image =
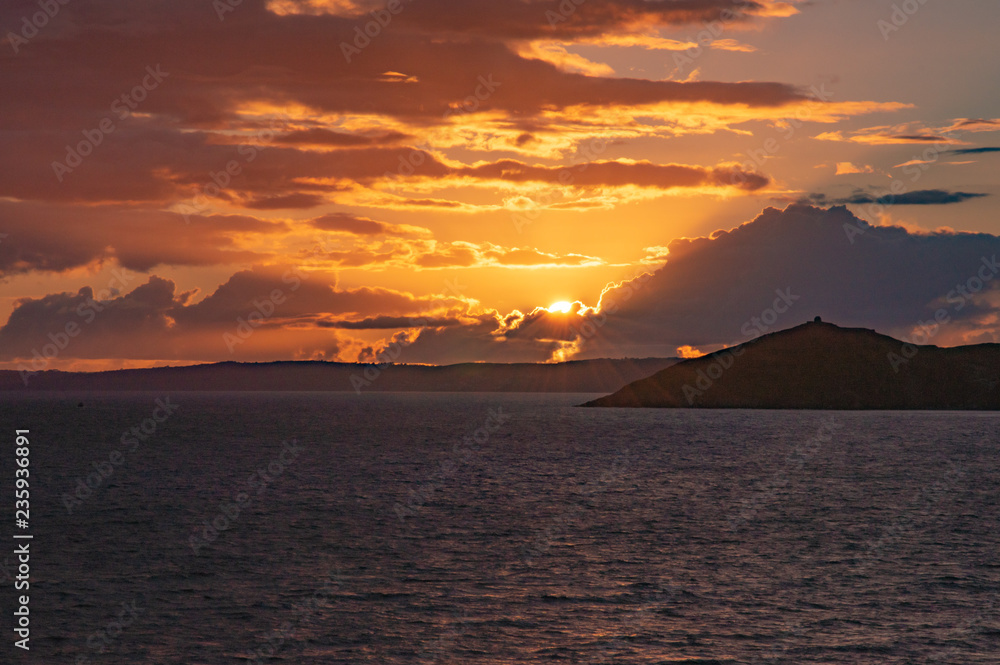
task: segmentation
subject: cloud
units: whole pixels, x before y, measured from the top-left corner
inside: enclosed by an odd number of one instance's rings
[[[951,125],[942,129],[943,132],[959,132],[968,131],[973,132],[996,131],[1000,131],[1000,119],[991,119],[977,118],[973,119],[966,118],[954,120]]]
[[[396,144],[404,141],[412,137],[401,132],[391,131],[373,135],[366,135],[335,131],[323,128],[312,128],[289,132],[281,135],[275,140],[279,143],[286,144],[297,144],[330,147],[353,147]]]
[[[970,132],[1000,131],[1000,119],[966,119],[954,119],[950,125],[936,127],[914,122],[891,126],[881,126],[858,129],[851,132],[837,131],[824,132],[813,138],[820,140],[858,143],[868,145],[933,144],[965,144],[959,138],[963,133]],[[959,151],[949,151],[952,153],[963,154]]]
[[[280,196],[267,197],[254,199],[245,202],[244,206],[249,209],[258,210],[310,209],[322,205],[325,201],[325,197],[319,194],[299,193],[293,193]]]
[[[198,303],[190,303],[190,294],[176,294],[174,282],[154,275],[127,293],[115,295],[85,287],[74,293],[53,293],[40,298],[21,298],[0,331],[0,360],[37,369],[50,368],[38,355],[55,339],[66,338],[52,363],[74,359],[110,359],[191,361],[308,359],[317,358],[336,359],[349,344],[330,329],[329,321],[385,317],[449,319],[467,312],[471,302],[455,296],[434,295],[420,296],[384,288],[339,289],[331,277],[294,268],[271,267],[240,271]]]
[[[711,19],[733,9],[731,0],[686,1],[682,3],[651,3],[640,0],[609,2],[590,0],[572,13],[571,20],[551,22],[545,12],[560,11],[559,2],[470,1],[457,11],[453,0],[431,0],[409,4],[392,21],[392,39],[381,39],[348,61],[340,44],[354,44],[356,32],[372,16],[340,13],[289,18],[267,11],[263,3],[246,0],[220,24],[200,0],[179,0],[169,5],[88,3],[84,7],[64,6],[61,13],[74,30],[46,31],[46,40],[31,44],[31,58],[19,61],[18,90],[4,110],[8,123],[50,129],[76,129],[89,114],[105,114],[112,101],[137,85],[135,63],[172,63],[169,77],[142,102],[141,111],[166,124],[211,126],[235,119],[239,110],[265,101],[309,108],[320,114],[385,114],[402,118],[440,119],[452,103],[474,93],[477,77],[490,73],[506,85],[482,107],[533,115],[547,107],[693,101],[767,107],[807,100],[807,95],[795,86],[770,82],[711,82],[686,83],[572,75],[551,64],[517,55],[511,45],[530,39],[592,39],[607,34],[644,34],[658,26]],[[752,2],[739,12],[741,21],[778,5],[768,2]],[[3,25],[15,25],[22,14],[14,7],[0,13]],[[49,106],[45,123],[29,111],[37,105]],[[88,86],[77,84],[84,72],[101,71],[101,77],[87,76]],[[387,80],[386,72],[404,75],[410,84]],[[408,94],[399,95],[399,85],[408,86]]]
[[[406,271],[460,268],[497,268],[518,269],[551,268],[578,268],[606,265],[602,258],[582,254],[549,252],[530,247],[508,247],[489,242],[441,241],[432,238],[426,229],[404,225],[391,225],[363,218],[329,215],[310,222],[317,228],[341,234],[332,238],[322,237],[316,240],[311,249],[299,251],[301,264],[321,269],[336,267],[347,267],[376,270],[397,269]]]
[[[750,191],[757,190],[769,184],[769,178],[756,172],[748,171],[737,165],[722,165],[712,168],[675,164],[654,164],[649,162],[599,161],[579,164],[571,168],[532,166],[513,160],[501,160],[496,162],[454,170],[454,175],[509,182],[536,182],[570,184],[579,187],[614,186],[631,186],[665,189],[680,187],[733,187]]]
[[[297,269],[274,267],[260,267],[235,273],[213,293],[199,302],[173,311],[172,316],[178,323],[189,325],[232,322],[256,307],[255,302],[267,297],[276,289],[290,291],[290,284],[299,283],[294,295],[278,311],[284,319],[307,322],[334,314],[357,316],[428,314],[427,308],[466,308],[466,302],[457,298],[440,298],[433,296],[420,296],[381,287],[363,287],[351,289],[337,289],[334,280],[322,273],[313,275]]]
[[[657,270],[606,287],[597,308],[576,303],[566,312],[537,308],[529,313],[477,311],[475,302],[452,296],[419,296],[383,288],[341,289],[324,273],[297,273],[273,267],[238,272],[203,300],[192,303],[190,294],[176,294],[173,283],[155,276],[125,295],[95,295],[103,309],[66,350],[64,358],[102,358],[218,360],[223,337],[254,311],[270,310],[265,301],[280,302],[232,357],[261,359],[286,358],[291,347],[296,357],[352,358],[364,345],[334,332],[383,330],[408,336],[406,361],[440,363],[490,360],[499,362],[536,361],[570,357],[649,357],[708,351],[820,316],[839,325],[867,327],[901,337],[912,335],[927,321],[942,319],[933,341],[942,345],[1000,339],[999,238],[988,234],[943,232],[915,233],[899,227],[871,226],[842,207],[824,209],[794,203],[784,210],[769,208],[749,223],[705,237],[674,239],[664,248],[650,248],[663,262]],[[70,320],[81,321],[79,310],[95,300],[94,291],[87,287],[76,294],[60,293],[20,300],[6,325],[0,328],[0,360],[26,360]]]
[[[739,343],[768,332],[797,325],[818,315],[839,325],[873,328],[883,333],[909,338],[942,309],[947,322],[939,326],[932,343],[943,345],[1000,339],[1000,292],[998,284],[1000,238],[987,234],[940,232],[920,235],[898,227],[874,227],[854,216],[844,206],[825,209],[796,204],[782,210],[768,208],[750,223],[706,237],[673,240],[665,264],[654,272],[608,286],[600,298],[600,310],[576,306],[569,314],[539,309],[527,314],[513,313],[439,331],[423,330],[407,354],[424,362],[441,362],[448,358],[447,347],[462,349],[456,357],[497,357],[530,360],[547,351],[555,357],[665,357]]]
[[[882,205],[936,205],[960,203],[970,199],[988,196],[987,194],[934,189],[930,190],[919,190],[897,194],[874,195],[869,193],[857,193],[850,197],[834,200],[826,200],[830,204],[865,204],[874,203]]]
[[[488,358],[548,358],[594,348],[599,339],[642,348],[645,338],[630,339],[626,322],[613,316],[594,340],[579,337],[584,314],[482,312],[463,299],[435,304],[435,299],[390,289],[343,289],[324,273],[330,269],[548,268],[570,270],[607,264],[606,258],[568,252],[548,235],[527,241],[484,242],[482,236],[510,211],[507,200],[549,191],[568,192],[546,207],[567,210],[603,209],[668,194],[712,195],[751,194],[785,186],[765,174],[710,158],[703,165],[622,159],[623,145],[632,140],[643,157],[659,154],[664,137],[725,132],[752,134],[749,123],[834,122],[861,114],[907,108],[903,103],[843,100],[822,102],[801,86],[781,80],[667,80],[621,68],[622,48],[669,53],[692,45],[662,36],[678,25],[696,31],[708,20],[726,23],[726,38],[794,14],[807,2],[708,0],[590,0],[580,3],[557,0],[423,0],[407,2],[383,37],[355,53],[349,48],[383,0],[242,0],[219,22],[216,5],[200,0],[148,1],[91,0],[63,5],[56,19],[0,72],[5,98],[0,124],[0,226],[8,236],[0,246],[0,276],[118,264],[148,273],[162,266],[214,267],[213,275],[236,273],[202,300],[154,274],[140,289],[108,298],[108,322],[143,313],[138,329],[149,337],[127,341],[117,328],[89,327],[70,349],[98,359],[117,352],[138,358],[212,358],[222,336],[268,289],[283,288],[282,275],[265,266],[299,258],[312,277],[236,353],[252,357],[347,353],[358,344],[344,331],[370,332],[420,313],[430,322],[412,334],[425,358],[472,357],[477,348]],[[55,293],[20,303],[5,338],[19,354],[33,348],[17,326],[38,320],[40,333],[87,294]],[[901,125],[825,134],[853,142],[938,143],[944,128]],[[668,237],[642,240],[649,268],[676,263],[685,245]],[[127,112],[115,110],[145,80],[148,65],[168,73]],[[0,25],[16,26],[38,4],[31,0],[0,6]],[[754,47],[728,38],[698,44],[740,59]],[[427,228],[399,223],[407,215],[448,229],[447,241],[436,239]],[[971,118],[953,122],[968,131],[992,131],[994,120]],[[461,213],[471,230],[466,242],[451,223]],[[586,153],[598,139],[610,152]],[[177,280],[193,279],[196,271],[180,270]],[[972,193],[944,192],[960,199]]]
[[[399,225],[373,220],[369,218],[340,212],[327,214],[307,222],[314,228],[322,231],[341,232],[362,236],[390,235],[404,237],[426,237],[431,235],[430,229],[408,225]]]
[[[838,162],[836,165],[836,171],[835,175],[858,174],[866,174],[875,173],[875,169],[869,165],[864,165],[858,166],[850,162]]]
[[[976,148],[971,148],[951,150],[946,154],[957,155],[986,154],[1000,152],[1000,147],[978,147]]]
[[[685,359],[696,358],[706,355],[705,353],[696,348],[687,345],[677,348],[677,357]]]
[[[155,210],[108,207],[84,207],[0,201],[0,220],[8,236],[0,246],[0,276],[39,271],[61,272],[114,259],[129,270],[146,271],[160,265],[206,266],[254,262],[268,258],[270,254],[245,248],[240,239],[255,237],[268,238],[289,231],[286,222],[263,220],[243,215],[192,215],[187,220],[180,214]]]
[[[766,331],[789,327],[818,315],[840,325],[874,328],[886,334],[909,335],[921,321],[931,320],[938,309],[945,308],[950,322],[933,341],[938,344],[961,343],[982,326],[996,333],[1000,303],[991,304],[987,295],[996,292],[995,256],[1000,254],[1000,238],[988,234],[954,233],[915,234],[898,227],[872,227],[842,207],[823,209],[795,204],[782,211],[769,207],[750,223],[706,237],[671,241],[667,263],[644,282],[632,281],[606,291],[601,301],[614,308],[592,336],[581,338],[581,356],[589,357],[616,355],[670,355],[684,344],[700,348],[738,343]],[[969,290],[969,286],[980,288],[978,295]]]
[[[542,251],[535,248],[509,248],[491,243],[449,242],[431,242],[425,245],[423,250],[418,249],[412,260],[414,266],[426,269],[461,267],[546,268],[559,268],[586,267],[605,264],[601,258],[572,253],[560,254]]]
[[[100,203],[123,200],[152,207],[178,204],[181,209],[202,213],[219,206],[250,210],[311,209],[325,203],[328,198],[353,189],[403,185],[441,188],[503,182],[538,182],[570,184],[577,188],[632,185],[663,190],[681,187],[731,187],[751,191],[767,185],[768,177],[730,164],[713,167],[643,162],[582,160],[571,167],[538,166],[511,159],[458,166],[427,150],[406,146],[349,147],[328,151],[312,151],[261,143],[257,138],[240,145],[211,143],[209,135],[159,133],[120,135],[117,143],[81,165],[60,183],[52,174],[51,160],[62,155],[50,135],[48,148],[39,148],[15,162],[0,159],[0,196],[71,203]],[[6,138],[12,152],[32,150],[29,139]],[[438,205],[461,205],[453,201],[440,201]],[[0,132],[0,149],[5,140]],[[236,175],[226,174],[229,167]]]
[[[454,125],[475,119],[480,132],[508,138],[515,148],[523,124],[577,138],[575,129],[590,135],[621,126],[621,113],[633,108],[636,116],[627,132],[642,135],[684,130],[687,121],[713,132],[726,128],[707,119],[723,112],[740,121],[787,117],[805,103],[818,108],[809,117],[860,113],[899,106],[850,102],[820,104],[798,86],[774,81],[677,81],[582,75],[517,53],[516,45],[535,38],[570,43],[604,38],[648,41],[654,28],[728,17],[733,24],[794,14],[794,4],[761,0],[734,7],[731,0],[689,0],[667,3],[640,0],[590,1],[574,9],[569,20],[550,21],[547,11],[564,11],[560,2],[477,1],[457,7],[451,0],[411,3],[392,22],[392,39],[380,39],[350,63],[338,53],[340,43],[351,43],[369,15],[354,12],[367,3],[299,4],[245,0],[220,24],[200,0],[179,0],[171,4],[94,2],[62,7],[59,20],[73,29],[46,28],[45,39],[32,41],[30,54],[3,75],[7,95],[0,130],[0,194],[24,199],[72,201],[163,201],[184,195],[183,186],[202,186],[235,158],[242,171],[228,186],[236,203],[304,207],[319,200],[326,191],[304,190],[302,178],[337,177],[363,182],[375,177],[361,153],[332,157],[323,153],[366,148],[391,148],[411,139],[462,144]],[[144,70],[134,63],[162,63],[166,77],[129,110],[119,100],[144,81]],[[257,129],[273,152],[250,163],[234,153]],[[89,137],[96,137],[80,165],[58,180],[52,170]],[[667,125],[647,118],[664,104],[677,105],[677,120]],[[0,12],[1,24],[17,24],[22,12],[9,2]],[[395,171],[394,155],[381,169]],[[106,121],[112,131],[96,131]],[[475,107],[464,114],[469,98]],[[281,115],[279,126],[267,127]]]
[[[554,356],[567,342],[556,339],[542,339],[533,336],[497,334],[505,326],[502,318],[497,312],[488,312],[461,326],[423,329],[411,339],[402,360],[414,363],[447,364],[467,362],[545,362]]]
[[[419,3],[407,4],[394,20],[401,30],[434,34],[470,35],[483,39],[506,39],[517,40],[547,38],[570,40],[585,40],[601,35],[628,35],[663,27],[724,20],[728,23],[745,23],[755,18],[789,16],[796,13],[795,1],[757,0],[737,4],[730,0],[686,0],[682,2],[646,2],[642,0],[595,0],[569,5],[561,0],[543,0],[527,3],[510,0],[466,0],[458,12],[449,0],[425,0]],[[281,13],[324,14],[362,20],[368,11],[380,9],[384,4],[376,2],[344,2],[340,0],[281,0],[268,5]]]
[[[858,134],[848,135],[841,131],[825,132],[813,137],[817,140],[843,142],[850,142],[868,145],[932,144],[961,144],[958,140],[934,134],[897,134],[873,133],[867,130],[859,130]]]
[[[382,212],[436,209],[472,214],[500,210],[505,193],[497,184],[561,185],[569,167],[573,191],[619,189],[552,205],[563,209],[606,208],[664,193],[702,195],[761,191],[772,184],[770,176],[735,166],[633,162],[583,154],[591,140],[617,146],[621,141],[730,131],[735,124],[800,117],[824,124],[864,113],[904,108],[906,104],[843,100],[820,102],[804,87],[777,80],[685,81],[620,76],[598,58],[605,49],[672,50],[692,45],[660,36],[658,29],[720,20],[728,28],[752,27],[797,13],[800,2],[709,0],[650,2],[643,0],[590,0],[581,4],[558,1],[478,0],[420,0],[392,18],[391,33],[348,59],[342,49],[385,3],[357,1],[244,0],[218,22],[218,3],[93,0],[61,6],[60,14],[0,76],[6,95],[0,121],[0,197],[24,204],[71,204],[99,230],[90,239],[74,228],[65,235],[79,238],[79,249],[62,240],[21,242],[17,254],[0,258],[3,273],[65,269],[116,258],[144,271],[160,265],[221,265],[271,260],[273,242],[262,233],[212,233],[200,244],[185,231],[153,231],[145,249],[137,241],[126,251],[123,244],[140,232],[114,223],[116,207],[133,209],[137,220],[159,210],[207,218],[221,214],[254,217],[319,215],[330,206],[368,207],[373,220]],[[368,265],[382,257],[397,260],[406,253],[339,248],[341,266]],[[18,25],[32,2],[0,5],[0,25]],[[729,38],[707,44],[739,56],[753,48]],[[143,88],[148,66],[164,73],[155,86]],[[547,62],[527,45],[551,45]],[[59,245],[49,257],[37,247]],[[587,60],[572,48],[586,46]]]
[[[403,317],[380,316],[357,320],[335,320],[329,321],[321,320],[316,323],[321,327],[338,328],[352,330],[377,330],[430,327],[435,328],[455,326],[463,324],[460,319],[435,317]]]

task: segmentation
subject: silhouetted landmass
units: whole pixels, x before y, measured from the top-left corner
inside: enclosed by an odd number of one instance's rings
[[[221,363],[192,366],[121,370],[94,373],[45,371],[27,375],[27,387],[21,373],[11,370],[0,371],[0,390],[85,391],[97,390],[118,391],[182,391],[195,390],[218,391],[339,391],[516,392],[608,392],[676,363],[676,359],[647,358],[643,359],[601,359],[549,364],[507,364],[473,363],[437,366],[395,364],[380,368],[375,365],[322,362]]]
[[[1000,344],[989,344],[948,348],[933,346],[914,346],[867,329],[843,328],[823,322],[812,322],[791,329],[769,334],[735,347],[695,359],[683,361],[583,406],[612,407],[818,409],[915,409],[1000,410]]]

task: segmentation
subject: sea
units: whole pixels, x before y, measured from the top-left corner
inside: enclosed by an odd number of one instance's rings
[[[600,409],[576,407],[596,395],[500,393],[8,393],[1,396],[2,564],[3,663],[280,664],[477,664],[1000,663],[1000,414],[983,412],[910,412]],[[30,515],[26,527],[16,524],[14,487],[17,468],[28,468]],[[20,564],[14,550],[29,543],[28,589],[15,590]],[[27,615],[29,652],[15,645]],[[15,430],[27,430],[27,446],[17,446]],[[27,467],[17,466],[17,448],[26,448]]]

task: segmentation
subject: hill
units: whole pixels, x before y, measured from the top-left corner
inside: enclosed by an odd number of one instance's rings
[[[22,377],[21,373],[11,370],[0,371],[0,391],[86,391],[95,390],[118,391],[179,391],[196,390],[219,391],[316,391],[541,392],[608,392],[674,364],[676,359],[647,358],[643,359],[600,359],[548,364],[508,364],[472,363],[443,366],[392,364],[381,367],[374,365],[303,361],[256,363],[227,362],[192,366],[121,370],[91,373],[52,371],[44,371]]]
[[[633,382],[614,393],[583,405],[596,407],[739,408],[788,409],[971,409],[1000,410],[1000,344],[987,344],[949,348],[911,345],[871,330],[841,327],[817,321],[774,333],[710,355],[680,362],[647,378]]]

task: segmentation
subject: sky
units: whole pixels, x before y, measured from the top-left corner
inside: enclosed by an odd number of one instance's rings
[[[13,0],[0,11],[0,369],[87,371],[224,361],[314,360],[411,363],[544,362],[601,357],[697,356],[822,316],[824,320],[941,346],[1000,341],[998,162],[1000,158],[1000,4],[977,0],[163,0]]]

